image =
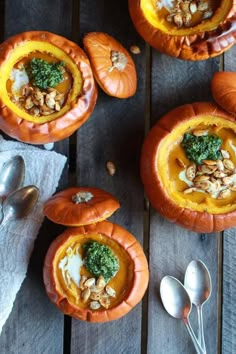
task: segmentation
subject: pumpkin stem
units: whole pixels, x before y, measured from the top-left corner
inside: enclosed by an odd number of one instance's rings
[[[72,196],[72,200],[75,204],[84,203],[82,202],[87,202],[93,198],[93,194],[89,192],[85,192],[87,191],[83,192],[79,192]]]
[[[109,70],[110,73],[114,68],[116,68],[120,71],[123,71],[125,68],[127,64],[127,60],[128,61],[124,53],[116,51],[111,51],[111,56],[112,66]]]

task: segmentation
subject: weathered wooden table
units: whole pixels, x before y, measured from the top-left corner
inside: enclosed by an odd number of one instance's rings
[[[65,36],[81,45],[82,34],[92,31],[104,31],[118,39],[127,49],[134,44],[141,48],[141,54],[133,56],[138,71],[138,91],[132,99],[120,100],[107,96],[100,90],[96,107],[90,119],[70,138],[55,144],[55,150],[68,156],[68,163],[62,177],[59,189],[75,185],[100,187],[112,193],[121,201],[121,209],[110,219],[126,228],[136,236],[143,246],[150,263],[150,284],[144,300],[127,315],[119,320],[104,324],[89,324],[63,316],[49,300],[45,292],[42,277],[42,268],[45,254],[51,242],[63,229],[45,220],[37,239],[31,259],[27,276],[15,301],[13,310],[3,330],[0,340],[0,354],[29,354],[33,353],[46,354],[74,353],[102,354],[109,353],[190,354],[195,352],[186,330],[181,322],[170,317],[163,308],[159,296],[159,287],[161,278],[169,273],[182,281],[187,264],[193,259],[199,258],[208,265],[212,278],[213,290],[211,298],[204,308],[204,321],[206,346],[209,354],[222,353],[236,353],[236,288],[235,281],[236,259],[236,229],[230,229],[221,234],[198,234],[189,232],[166,221],[150,208],[146,200],[139,173],[140,151],[144,137],[150,127],[165,113],[176,106],[194,101],[211,100],[210,83],[213,72],[220,70],[236,71],[236,47],[215,59],[199,62],[184,62],[159,53],[148,46],[135,31],[129,15],[127,1],[93,0],[39,0],[6,0],[0,2],[2,18],[1,23],[1,40],[19,32],[31,30],[47,30]],[[113,161],[117,168],[117,173],[112,177],[108,175],[105,166],[108,160]],[[195,312],[193,308],[191,319],[196,329]]]

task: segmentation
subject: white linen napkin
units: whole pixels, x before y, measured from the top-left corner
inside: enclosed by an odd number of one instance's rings
[[[43,214],[42,212],[43,204],[56,190],[63,169],[66,161],[66,157],[53,151],[48,151],[40,149],[34,146],[18,142],[4,140],[0,134],[0,168],[11,156],[20,155],[23,157],[25,164],[25,179],[24,186],[33,184],[39,188],[39,199],[32,212],[25,218],[15,221],[9,221],[0,228],[0,335],[3,326],[11,312],[16,295],[19,290],[26,275],[28,265],[36,237],[43,220]]]

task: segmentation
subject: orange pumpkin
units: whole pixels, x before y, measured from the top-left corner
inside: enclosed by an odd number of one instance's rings
[[[212,92],[214,98],[217,103],[224,109],[232,114],[236,115],[236,73],[234,72],[218,72],[213,75],[213,76],[211,84]]]
[[[172,222],[193,231],[207,233],[224,230],[236,225],[236,176],[234,172],[236,164],[236,131],[235,118],[221,109],[215,103],[200,102],[181,106],[171,111],[161,118],[150,131],[144,142],[141,155],[141,177],[148,197],[153,207],[163,216]],[[218,135],[222,139],[221,151],[223,158],[221,162],[207,161],[203,165],[192,167],[181,145],[183,137],[187,131],[195,135],[212,134]]]
[[[176,5],[167,9],[164,5],[169,2],[149,0],[129,0],[129,9],[132,20],[139,34],[143,37],[145,41],[158,50],[169,55],[182,59],[193,60],[201,60],[216,56],[222,53],[231,47],[236,41],[236,0],[229,0],[213,1],[188,2],[180,1],[179,5],[172,2]]]
[[[55,194],[44,204],[44,213],[49,219],[58,224],[69,226],[76,226],[85,225],[98,222],[108,218],[120,207],[119,202],[109,193],[101,189],[89,187],[76,187],[72,188],[69,188]]]
[[[43,272],[44,281],[47,293],[52,302],[65,314],[69,315],[78,319],[93,322],[104,322],[117,319],[126,314],[141,300],[147,288],[149,275],[147,261],[140,245],[134,237],[127,231],[118,225],[105,221],[95,224],[67,229],[66,231],[55,239],[48,250],[45,260]],[[78,260],[82,255],[81,247],[85,242],[96,241],[108,246],[112,250],[119,261],[119,269],[115,276],[109,282],[109,290],[107,285],[103,284],[100,289],[104,294],[106,288],[106,300],[108,297],[108,293],[113,292],[112,296],[104,303],[99,296],[95,294],[97,301],[94,301],[94,297],[90,298],[85,296],[86,291],[92,293],[91,287],[86,288],[81,281],[83,278],[70,280],[70,271],[64,270],[63,265],[66,261],[68,266],[73,256],[73,261],[75,264],[76,254]],[[81,266],[80,271],[81,277],[88,276],[87,280],[91,281],[95,278],[91,278],[83,265],[79,262]],[[67,276],[63,275],[67,272]]]
[[[14,138],[28,143],[41,144],[57,141],[65,138],[69,136],[83,124],[89,117],[92,112],[96,102],[97,96],[97,91],[89,61],[85,53],[79,46],[65,38],[52,33],[41,31],[32,31],[18,34],[10,38],[0,45],[0,79],[1,83],[0,92],[0,127],[5,133]],[[49,91],[43,92],[37,89],[30,87],[33,91],[25,90],[19,90],[17,81],[14,75],[25,74],[25,66],[30,58],[40,58],[48,61],[63,62],[66,75],[63,82],[55,87],[54,94]],[[42,101],[36,99],[36,94],[40,94]],[[58,99],[54,97],[56,91]],[[14,90],[18,89],[17,96]],[[27,77],[23,79],[27,82]],[[51,97],[54,101],[50,101]]]
[[[84,48],[90,60],[94,75],[99,85],[106,94],[119,98],[127,98],[135,94],[137,86],[137,78],[135,65],[129,53],[116,39],[105,33],[95,32],[91,32],[84,36],[83,41]]]

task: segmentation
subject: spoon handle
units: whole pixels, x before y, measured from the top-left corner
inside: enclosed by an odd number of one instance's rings
[[[197,353],[200,354],[206,354],[206,351],[201,347],[199,342],[198,341],[190,324],[187,318],[186,320],[185,318],[184,323],[185,325],[191,338]]]
[[[198,339],[203,350],[206,351],[204,335],[203,324],[203,323],[202,306],[200,305],[201,306],[197,306],[198,325]]]

